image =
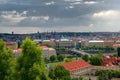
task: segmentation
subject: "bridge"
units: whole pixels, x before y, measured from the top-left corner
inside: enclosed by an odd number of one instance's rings
[[[89,55],[92,55],[81,50],[71,49],[73,50],[69,50],[72,52],[76,54],[85,55],[91,56]]]

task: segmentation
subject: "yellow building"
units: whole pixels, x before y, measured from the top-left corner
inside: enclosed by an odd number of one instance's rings
[[[105,40],[90,40],[88,41],[82,41],[81,44],[82,48],[86,47],[87,46],[91,47],[94,46],[103,47],[107,46],[111,46],[111,48],[114,43],[114,41],[107,40],[103,41]]]

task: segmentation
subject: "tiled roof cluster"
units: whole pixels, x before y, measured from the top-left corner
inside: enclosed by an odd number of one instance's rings
[[[77,61],[69,62],[61,64],[63,66],[69,71],[71,72],[74,71],[83,69],[93,66],[87,62],[83,60],[75,60]]]

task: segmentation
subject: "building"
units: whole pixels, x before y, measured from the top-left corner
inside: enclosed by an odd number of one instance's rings
[[[94,46],[100,47],[111,46],[112,47],[114,43],[114,41],[112,40],[90,40],[86,41],[82,41],[81,44],[82,48],[86,47],[87,46],[91,47]]]
[[[110,67],[116,66],[120,66],[120,57],[115,57],[110,55],[108,56],[103,56],[103,66]]]
[[[43,50],[43,54],[44,58],[50,58],[50,56],[55,55],[56,57],[56,50],[53,48],[49,48],[46,46],[41,46],[41,47]]]
[[[45,46],[54,47],[55,45],[55,44],[54,40],[42,40],[42,41],[41,45]]]
[[[76,61],[64,63],[60,65],[64,66],[64,67],[70,72],[71,76],[74,76],[72,77],[77,76],[88,73],[92,70],[92,67],[93,69],[92,65],[87,62],[83,60],[76,60]]]
[[[55,43],[57,48],[74,48],[76,46],[76,42],[72,40],[66,39],[59,39],[61,40],[56,40]]]
[[[114,57],[110,55],[111,56],[103,56],[103,66],[113,66],[117,65],[118,61],[117,63],[117,58]]]
[[[21,52],[22,52],[22,49],[14,49],[16,50],[12,50],[14,57],[19,57]]]
[[[35,43],[40,44],[42,46],[47,46],[54,47],[55,45],[55,44],[54,40],[50,39],[52,40],[45,40],[35,39],[35,41],[34,39]]]
[[[113,47],[116,51],[119,46],[120,48],[120,43],[118,44],[113,44]]]
[[[6,42],[6,46],[12,49],[13,50],[18,48],[18,43],[16,42]]]

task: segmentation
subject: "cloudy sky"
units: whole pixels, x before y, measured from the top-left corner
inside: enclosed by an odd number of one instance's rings
[[[119,6],[120,0],[0,0],[0,33],[10,33],[13,31],[16,33],[31,33],[39,31],[39,32],[52,31],[64,31],[71,32],[69,31],[76,32],[83,32],[110,31],[110,32],[115,31],[120,31],[120,4]]]

